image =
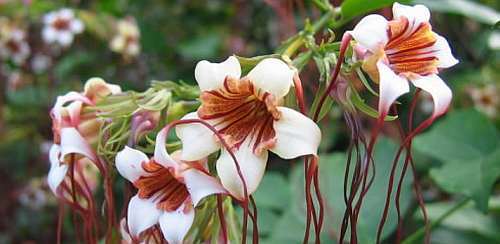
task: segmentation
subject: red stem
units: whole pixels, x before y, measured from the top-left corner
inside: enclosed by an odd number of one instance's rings
[[[339,57],[332,75],[332,78],[328,86],[325,90],[320,99],[317,107],[314,114],[313,119],[316,123],[317,122],[321,109],[326,99],[334,87],[335,87],[338,76],[340,72],[340,69],[344,59],[345,51],[346,51],[352,37],[349,33],[345,33],[342,39],[339,53]]]
[[[217,205],[219,218],[221,226],[221,228],[223,239],[223,243],[226,244],[228,243],[227,227],[224,215],[223,206],[222,196],[218,195],[217,196]]]

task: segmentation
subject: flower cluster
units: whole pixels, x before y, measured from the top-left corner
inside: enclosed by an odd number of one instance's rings
[[[58,98],[51,112],[54,141],[50,151],[51,166],[48,178],[49,186],[56,195],[64,197],[64,192],[71,193],[68,187],[73,176],[68,178],[69,167],[79,167],[86,164],[95,165],[105,177],[112,175],[102,158],[107,157],[120,175],[129,181],[133,196],[129,199],[126,216],[119,225],[124,241],[140,242],[145,238],[161,236],[170,243],[183,243],[199,212],[194,210],[215,194],[219,212],[223,212],[219,202],[222,197],[229,197],[242,205],[244,212],[248,212],[248,201],[257,190],[265,172],[270,152],[286,160],[304,157],[305,170],[307,225],[313,222],[318,243],[324,214],[323,204],[319,188],[318,151],[322,135],[317,122],[323,103],[328,95],[334,96],[343,104],[349,104],[357,89],[350,89],[350,79],[358,74],[345,72],[340,74],[342,66],[357,63],[379,88],[379,121],[383,122],[395,100],[409,91],[409,83],[430,94],[434,102],[432,120],[446,112],[452,97],[451,90],[438,75],[441,69],[451,67],[457,63],[445,38],[432,31],[429,9],[421,5],[407,6],[396,3],[392,6],[394,18],[390,21],[379,15],[370,15],[362,19],[341,41],[332,81],[319,95],[323,95],[314,109],[312,119],[307,116],[298,68],[287,55],[258,57],[245,62],[233,55],[218,64],[205,60],[198,62],[194,70],[194,76],[199,88],[196,101],[197,109],[186,109],[181,120],[167,121],[169,109],[157,108],[156,103],[183,100],[182,85],[175,87],[169,82],[162,89],[169,90],[169,97],[156,97],[141,104],[145,95],[152,94],[149,90],[139,95],[133,92],[124,94],[119,86],[109,84],[96,77],[86,82],[83,93],[71,92]],[[65,9],[45,15],[44,39],[66,46],[72,42],[73,35],[82,31],[83,27],[70,10]],[[110,43],[111,49],[129,58],[139,54],[139,30],[134,20],[129,18],[118,22],[116,35]],[[365,187],[372,159],[371,155],[377,133],[375,129],[366,151],[365,162],[356,166],[357,173],[351,177],[362,190],[358,198],[358,188],[351,190],[351,199],[357,199],[359,207],[369,186]],[[103,119],[101,112],[103,107],[124,112]],[[97,147],[108,139],[114,150],[98,153]],[[284,103],[287,97],[297,97],[299,112]],[[178,141],[173,145],[166,143],[171,129],[175,130]],[[350,45],[354,51],[351,62],[344,62],[344,54]],[[404,139],[402,149],[412,139],[411,135]],[[312,200],[311,189],[315,189],[317,203]],[[119,121],[124,121],[115,132],[113,125]],[[316,214],[314,204],[319,204],[320,212]],[[344,218],[344,224],[358,217]],[[352,200],[345,212],[352,211]],[[308,225],[304,242],[308,241]],[[155,140],[147,136],[156,133]],[[246,237],[244,221],[243,241]],[[291,88],[296,92],[289,96]],[[106,185],[106,191],[113,188]],[[257,219],[256,213],[250,217]],[[341,243],[345,231],[341,233]]]

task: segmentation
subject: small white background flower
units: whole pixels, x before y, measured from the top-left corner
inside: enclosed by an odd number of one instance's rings
[[[45,42],[50,44],[55,43],[65,47],[69,46],[73,41],[74,35],[80,33],[84,30],[84,26],[81,20],[77,19],[74,14],[73,10],[65,8],[56,11],[50,12],[43,17],[44,27],[42,31],[42,36]]]
[[[15,64],[20,65],[24,64],[24,63],[29,56],[30,52],[30,48],[26,40],[26,34],[23,30],[16,28],[12,28],[12,29],[3,34],[0,43],[0,56],[5,59],[11,59]]]
[[[127,18],[118,21],[116,27],[117,31],[115,35],[110,42],[110,46],[111,50],[122,54],[127,57],[131,57],[139,55],[140,50],[140,45],[139,40],[140,36],[140,32],[136,22],[133,18]]]

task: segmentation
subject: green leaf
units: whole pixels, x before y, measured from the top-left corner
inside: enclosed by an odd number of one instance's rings
[[[353,89],[352,91],[351,101],[354,106],[362,112],[369,116],[373,118],[379,118],[379,114],[378,111],[366,104],[364,101],[357,92]],[[386,121],[392,121],[398,118],[397,114],[396,116],[387,115],[384,119]]]
[[[358,233],[359,243],[375,243],[377,230],[384,206],[387,189],[388,180],[394,155],[397,148],[395,144],[388,139],[381,137],[374,150],[374,158],[376,170],[376,175],[372,186],[366,196],[364,202],[358,222]],[[325,238],[335,240],[338,236],[345,207],[343,196],[343,183],[346,165],[346,157],[344,153],[333,153],[335,154],[324,155],[320,157],[320,178],[321,190],[325,198],[327,213],[326,213],[324,229]],[[304,183],[303,166],[297,166],[293,171],[291,176],[292,198],[292,207],[298,219],[302,219],[302,227],[305,213]],[[404,180],[400,202],[401,209],[403,214],[408,210],[412,197],[412,177],[409,171]],[[383,238],[388,237],[395,229],[397,225],[397,217],[394,205],[394,201],[392,200],[387,221],[384,228]],[[402,166],[402,160],[399,160],[399,166]],[[397,173],[395,179],[398,179],[400,173]],[[394,187],[392,196],[397,191]],[[352,163],[351,173],[354,167],[354,163]],[[402,167],[398,167],[398,172],[400,172]],[[326,243],[330,243],[324,239],[322,240]]]
[[[466,110],[452,113],[435,125],[432,130],[418,137],[414,141],[414,148],[419,151],[435,158],[439,160],[443,163],[441,167],[431,169],[431,176],[441,188],[450,193],[460,193],[473,198],[476,202],[477,207],[486,213],[488,206],[488,201],[492,186],[496,180],[500,175],[500,149],[499,136],[498,132],[492,123],[482,114],[474,110]]]
[[[434,233],[439,230],[443,231],[445,230],[450,231],[450,230],[462,233],[468,233],[471,235],[475,235],[479,238],[484,239],[488,239],[491,241],[495,240],[496,243],[500,242],[500,234],[498,231],[500,228],[497,218],[491,215],[485,215],[474,208],[473,208],[472,204],[468,204],[459,210],[450,215],[440,224],[439,228],[435,230],[431,236],[433,239],[432,243],[457,243],[455,242],[444,242],[444,240],[449,238],[435,238]],[[430,221],[434,221],[441,217],[446,212],[450,209],[453,208],[456,203],[450,202],[442,202],[438,203],[426,204],[427,213]],[[418,212],[415,217],[422,220],[422,215]],[[478,243],[485,243],[483,242],[475,242]]]
[[[283,175],[279,173],[273,172],[268,172],[264,177],[259,187],[259,190],[255,194],[255,199],[258,207],[269,208],[280,210],[286,207],[282,204],[290,201],[290,193],[287,181]]]
[[[214,33],[212,34],[208,34],[197,37],[195,37],[183,42],[179,46],[179,51],[182,56],[186,58],[195,60],[204,59],[216,56],[221,44],[221,39],[218,33]]]
[[[378,9],[389,6],[396,2],[405,3],[410,1],[408,0],[399,0],[401,1],[393,0],[369,0],[371,1],[363,0],[347,0],[342,3],[341,8],[341,17],[340,21],[336,22],[336,26],[340,26],[344,24],[354,18],[365,14]]]
[[[418,4],[422,4],[426,6],[430,9],[434,11],[463,15],[464,16],[485,24],[491,25],[495,25],[500,19],[500,13],[497,11],[487,6],[473,1],[465,0],[415,0],[414,3]]]

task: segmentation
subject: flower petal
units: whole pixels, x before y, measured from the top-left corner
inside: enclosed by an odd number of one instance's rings
[[[47,178],[47,181],[49,186],[53,193],[57,195],[57,189],[58,187],[64,179],[68,170],[68,166],[65,164],[61,164],[59,158],[60,150],[60,146],[54,143],[51,147],[49,152],[50,168]]]
[[[178,169],[179,165],[170,155],[167,151],[166,148],[167,131],[170,127],[164,127],[157,135],[155,143],[154,160],[164,166],[164,167]]]
[[[57,32],[56,31],[53,27],[49,26],[47,26],[43,28],[42,33],[43,40],[48,43],[52,43],[56,40],[57,36]]]
[[[149,161],[148,157],[142,152],[138,150],[125,146],[125,148],[116,154],[115,163],[116,167],[118,171],[122,176],[128,180],[133,183],[141,176],[146,174],[142,167],[142,163]]]
[[[64,9],[60,9],[58,13],[58,17],[66,20],[73,19],[74,17],[74,13],[72,9],[66,8],[62,8]]]
[[[388,26],[388,21],[380,15],[372,14],[363,18],[354,28],[350,33],[355,40],[364,48],[368,49],[373,52],[375,52],[382,47],[388,42],[388,36],[387,32]]]
[[[122,218],[120,221],[120,232],[122,240],[122,244],[123,242],[128,243],[132,243],[132,240],[127,228],[126,222],[126,218]]]
[[[225,79],[228,76],[239,79],[241,75],[241,69],[240,64],[238,60],[235,56],[229,56],[224,62],[218,63],[213,63],[203,60],[197,63],[195,70],[195,78],[201,90],[201,91],[214,90],[222,87]]]
[[[187,188],[189,192],[194,206],[197,206],[200,200],[207,196],[214,194],[221,193],[227,193],[223,187],[216,178],[210,176],[199,170],[193,169],[189,169],[184,172],[184,180]]]
[[[258,63],[248,74],[247,76],[251,81],[255,87],[271,94],[275,96],[275,98],[282,98],[288,93],[290,88],[293,83],[293,76],[295,71],[290,68],[286,63],[278,59],[274,58],[266,58]]]
[[[71,21],[70,25],[70,29],[71,29],[73,33],[81,33],[83,31],[84,27],[83,22],[77,19],[75,19]]]
[[[290,159],[305,155],[317,155],[317,150],[321,140],[321,132],[317,124],[307,117],[300,113],[292,109],[284,107],[280,107],[276,108],[282,113],[280,119],[274,122],[274,129],[276,133],[276,144],[270,150],[285,159]]]
[[[184,124],[176,126],[176,133],[181,141],[183,146],[181,155],[181,159],[187,161],[193,161],[201,159],[206,157],[219,149],[220,145],[217,139],[212,131],[203,125],[196,123],[189,124]],[[200,119],[195,111],[184,116],[181,120],[192,119]]]
[[[92,104],[92,101],[91,101],[83,95],[76,92],[70,92],[62,96],[58,96],[54,105],[51,111],[55,119],[59,121],[61,119],[62,113],[61,115],[61,110],[67,103],[75,101],[79,101],[86,104]],[[70,115],[74,114],[70,112]],[[70,111],[72,110],[74,109],[70,109]]]
[[[93,162],[97,162],[97,158],[90,146],[75,128],[71,127],[61,129],[61,144],[60,142],[61,151],[60,160],[63,161],[65,156],[72,153],[79,154],[86,157]]]
[[[61,31],[57,32],[57,38],[56,38],[59,43],[60,44],[64,47],[66,47],[70,45],[73,41],[74,38],[73,33],[72,33],[68,31]]]
[[[411,80],[414,85],[419,88],[427,92],[432,96],[434,103],[434,108],[433,117],[439,116],[445,113],[448,108],[452,98],[452,91],[440,77],[436,75],[431,75],[427,76],[422,76],[416,79]]]
[[[380,60],[377,64],[380,79],[379,90],[380,95],[378,109],[381,116],[386,116],[389,111],[390,107],[398,97],[408,92],[409,92],[409,85],[407,80],[397,75],[385,64]]]
[[[436,38],[436,41],[432,49],[435,50],[435,54],[439,61],[438,66],[440,68],[448,68],[458,63],[458,61],[453,55],[450,48],[449,44],[445,38],[437,34],[435,34]]]
[[[163,212],[159,219],[160,227],[165,238],[170,244],[175,244],[182,243],[187,233],[191,227],[194,220],[195,214],[194,208],[189,206],[188,210],[184,210],[184,205],[180,206],[176,211],[170,212]]]
[[[411,6],[400,4],[396,2],[393,6],[393,17],[394,19],[398,19],[403,16],[407,18],[409,21],[409,23],[413,23],[414,28],[415,27],[420,25],[420,23],[427,22],[429,22],[430,16],[430,12],[429,10],[426,6],[418,4],[420,5]]]
[[[252,194],[257,188],[263,176],[267,162],[268,156],[268,152],[265,150],[259,155],[254,154],[249,140],[246,140],[234,153],[238,161],[240,169],[246,184],[248,194]],[[226,149],[223,149],[219,158],[216,163],[217,172],[221,181],[223,186],[235,197],[241,200],[245,199],[243,185],[239,176],[233,159]]]
[[[127,216],[128,224],[130,235],[134,237],[138,237],[141,232],[156,224],[158,221],[162,212],[163,212],[156,207],[156,203],[150,199],[142,199],[137,195],[133,196],[129,203]]]

